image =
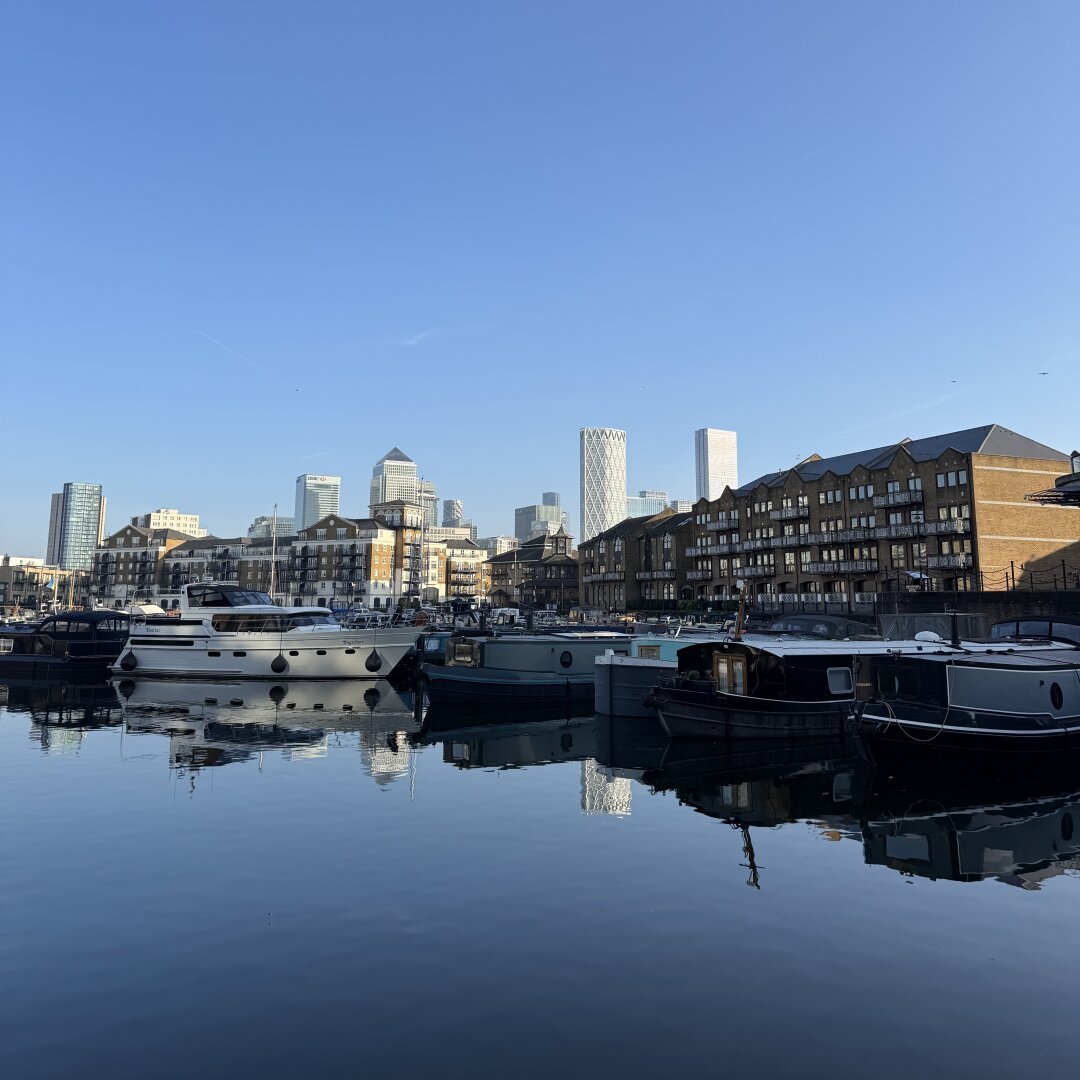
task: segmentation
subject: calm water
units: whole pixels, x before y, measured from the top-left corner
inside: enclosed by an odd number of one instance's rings
[[[141,1077],[266,1075],[655,1076],[739,1073],[838,1077],[1075,1075],[1073,1040],[1080,1001],[1079,795],[1045,788],[978,792],[869,777],[842,746],[721,757],[708,746],[669,744],[651,725],[583,720],[485,724],[414,714],[412,698],[385,685],[293,685],[276,701],[265,686],[125,683],[121,688],[0,688],[0,1075]]]

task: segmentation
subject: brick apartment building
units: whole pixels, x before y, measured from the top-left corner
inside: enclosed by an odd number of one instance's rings
[[[825,458],[814,455],[793,468],[768,474],[714,500],[698,499],[691,513],[666,526],[675,529],[674,547],[656,554],[658,519],[628,519],[581,547],[583,603],[610,611],[669,605],[672,594],[680,601],[725,601],[737,595],[740,583],[766,606],[802,603],[870,603],[878,592],[919,588],[958,590],[1020,588],[1037,579],[1043,587],[1080,565],[1080,508],[1066,500],[1032,502],[1032,493],[1053,485],[1071,466],[1065,454],[994,424]]]

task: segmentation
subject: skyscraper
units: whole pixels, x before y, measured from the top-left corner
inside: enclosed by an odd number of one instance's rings
[[[580,432],[580,499],[581,515],[580,524],[581,542],[585,542],[600,532],[623,520],[626,515],[626,432],[618,429],[604,428],[582,428]]]
[[[568,515],[561,509],[559,492],[543,492],[541,504],[533,504],[515,509],[515,535],[521,543],[543,532],[554,533],[561,527],[568,528]]]
[[[696,497],[713,500],[720,497],[725,487],[738,488],[737,432],[718,429],[704,428],[695,431]]]
[[[463,516],[463,505],[461,500],[457,499],[443,499],[443,518],[442,525],[446,527],[456,527],[460,526]]]
[[[416,463],[395,446],[374,465],[370,485],[369,505],[376,505],[393,501],[403,501],[414,505],[419,504],[419,481]]]
[[[439,525],[438,510],[438,499],[435,484],[431,481],[420,479],[418,485],[418,501],[424,511],[424,523],[426,527],[434,527]]]
[[[92,569],[94,551],[104,539],[106,501],[100,484],[71,482],[65,484],[62,492],[53,494],[51,500],[47,553],[47,563],[66,569]]]
[[[326,515],[340,513],[340,494],[341,478],[337,476],[303,474],[297,477],[294,516],[294,525],[297,530],[307,528]]]
[[[668,507],[668,495],[666,491],[655,489],[640,490],[638,496],[628,496],[626,500],[626,516],[634,517],[659,514]]]

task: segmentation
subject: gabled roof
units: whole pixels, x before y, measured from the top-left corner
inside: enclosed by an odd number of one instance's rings
[[[179,553],[223,546],[241,546],[248,547],[251,543],[251,538],[246,536],[234,538],[223,538],[210,535],[200,538],[191,538],[173,548],[169,555],[174,555]]]
[[[672,514],[658,519],[647,524],[644,530],[647,536],[654,536],[675,531],[689,521],[693,517],[692,513],[685,512]]]
[[[656,515],[644,515],[640,516],[624,518],[622,521],[595,535],[584,544],[591,544],[599,540],[613,539],[626,535],[649,522]]]
[[[869,469],[884,468],[901,449],[907,452],[915,462],[934,461],[950,449],[962,454],[983,454],[1052,460],[1065,459],[1067,455],[996,424],[992,424],[914,440],[906,438],[897,443],[825,458],[814,455],[790,469],[766,474],[739,488],[737,494],[746,496],[762,485],[771,488],[778,486],[793,472],[806,481],[816,480],[828,473],[844,478],[859,466]]]
[[[185,541],[192,539],[191,535],[178,530],[168,529],[155,529],[153,532],[153,539],[166,540],[178,539]]]

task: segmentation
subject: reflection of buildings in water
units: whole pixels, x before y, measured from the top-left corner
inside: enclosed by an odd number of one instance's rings
[[[50,754],[61,755],[76,754],[81,747],[85,734],[85,730],[77,727],[57,726],[50,724],[35,723],[31,729],[30,736],[32,740],[38,742],[42,750]]]
[[[526,723],[494,722],[434,731],[429,727],[421,733],[421,742],[429,744],[442,743],[444,761],[462,768],[511,768],[580,760],[596,752],[596,729],[591,719],[547,720]]]
[[[901,815],[868,817],[863,824],[864,858],[868,864],[883,865],[906,875],[967,882],[991,879],[1026,889],[1038,889],[1043,881],[1067,872],[1074,872],[1080,863],[1080,792],[1019,802],[948,808],[943,799],[934,813],[918,812],[927,805],[923,799]]]
[[[388,785],[400,777],[409,773],[412,755],[405,732],[393,731],[361,731],[359,739],[363,772],[382,786]]]
[[[638,772],[617,769],[599,764],[595,759],[590,758],[581,761],[581,809],[586,815],[599,814],[618,816],[628,816],[631,812],[632,787],[631,780],[640,776]]]

